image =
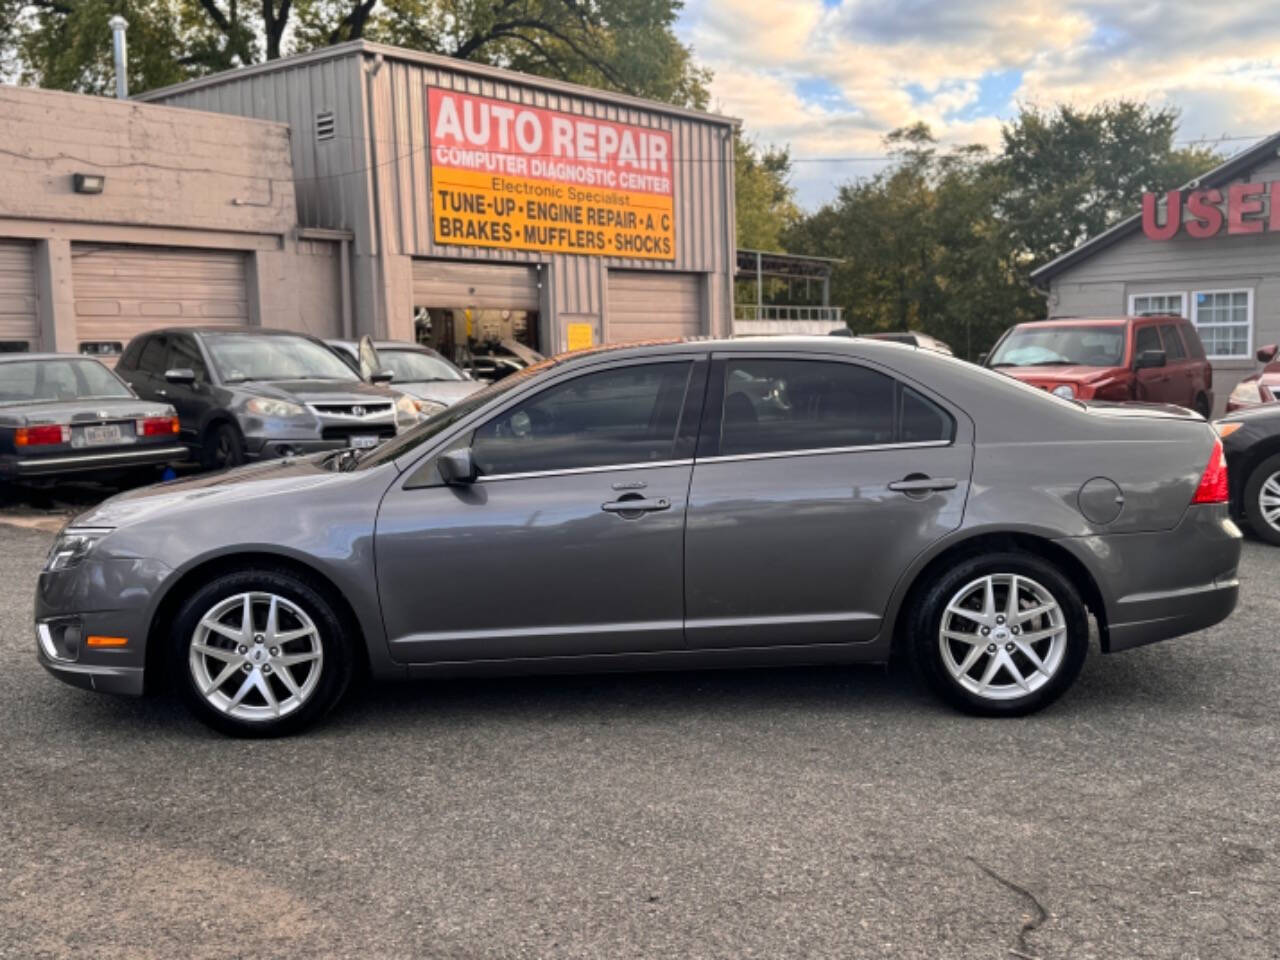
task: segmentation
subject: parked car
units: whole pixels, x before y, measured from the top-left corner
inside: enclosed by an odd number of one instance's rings
[[[1280,398],[1280,363],[1276,360],[1278,347],[1275,343],[1259,348],[1256,353],[1257,361],[1263,364],[1263,368],[1258,372],[1241,380],[1230,393],[1226,405],[1226,412],[1230,413],[1260,405],[1274,403]]]
[[[1073,683],[1087,654],[1092,612],[1105,653],[1204,629],[1228,616],[1237,601],[1240,531],[1228,516],[1226,469],[1219,437],[1201,417],[1172,407],[1080,405],[941,354],[858,338],[762,338],[592,349],[546,361],[460,402],[375,450],[279,461],[122,494],[77,517],[59,536],[39,581],[34,611],[41,664],[70,684],[133,695],[171,676],[198,717],[229,734],[264,735],[300,730],[334,707],[358,666],[380,677],[883,661],[902,649],[937,693],[961,709],[993,715],[1024,714],[1052,702]],[[96,635],[116,638],[109,650],[93,645]]]
[[[922,333],[913,331],[906,331],[902,332],[881,332],[862,334],[857,335],[869,339],[875,339],[908,344],[923,349],[927,349],[948,355],[953,355],[953,351],[948,344],[938,339]]]
[[[459,400],[484,388],[485,384],[471,379],[461,370],[436,351],[423,345],[400,341],[373,341],[366,336],[359,341],[343,340],[325,341],[329,346],[351,361],[366,380],[378,379],[395,391],[407,394],[414,400],[421,415],[430,416]]]
[[[91,474],[114,477],[127,473],[149,479],[156,478],[160,467],[182,459],[186,452],[178,437],[178,418],[172,405],[141,401],[126,383],[95,359],[66,354],[23,354],[0,354],[0,476],[11,479]]]
[[[371,448],[419,420],[415,404],[381,386],[367,384],[319,340],[303,334],[253,327],[184,327],[157,330],[134,337],[117,363],[116,370],[142,397],[172,403],[181,421],[182,440],[206,469],[218,469],[254,460],[349,447]]]
[[[1192,409],[1208,419],[1213,405],[1212,370],[1193,324],[1178,315],[1089,319],[1065,318],[1019,324],[1007,330],[981,363],[1067,399],[1169,403]]]
[[[1256,536],[1271,544],[1280,545],[1280,403],[1268,403],[1233,412],[1214,423],[1222,439],[1230,477],[1230,499],[1233,516],[1247,524]]]

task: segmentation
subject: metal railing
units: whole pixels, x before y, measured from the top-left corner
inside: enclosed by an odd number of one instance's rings
[[[837,326],[843,324],[843,307],[832,306],[761,305],[749,304],[734,304],[734,321],[758,322],[773,321],[819,322]]]

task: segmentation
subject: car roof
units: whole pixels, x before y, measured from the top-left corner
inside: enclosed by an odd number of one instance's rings
[[[414,351],[428,353],[437,353],[434,349],[426,345],[410,341],[390,340],[373,340],[373,346],[377,351],[390,350]],[[325,342],[331,346],[339,346],[357,350],[360,341],[341,338],[325,339]]]
[[[0,363],[36,360],[42,361],[53,360],[64,360],[73,359],[91,361],[99,361],[98,357],[90,355],[77,353],[41,352],[34,353],[28,352],[16,352],[12,353],[0,353]]]
[[[1018,324],[1019,327],[1063,326],[1103,326],[1120,324],[1143,320],[1181,320],[1186,319],[1176,314],[1146,314],[1141,316],[1135,315],[1117,315],[1102,317],[1082,317],[1060,316],[1038,321],[1030,321]]]
[[[298,336],[313,340],[318,339],[312,334],[302,331],[246,325],[185,325],[165,327],[149,330],[138,336],[154,334],[194,334],[198,335],[241,334],[271,336]]]

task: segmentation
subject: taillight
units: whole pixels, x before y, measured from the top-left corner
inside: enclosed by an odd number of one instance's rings
[[[70,427],[58,425],[44,425],[42,426],[18,428],[15,433],[14,446],[21,447],[64,444],[70,441]]]
[[[163,417],[159,418],[148,418],[137,421],[137,435],[145,437],[168,435],[178,435],[180,428],[180,423],[178,417]]]
[[[1208,463],[1203,473],[1192,501],[1193,504],[1215,504],[1228,502],[1229,494],[1227,464],[1221,440],[1215,438],[1215,443]]]

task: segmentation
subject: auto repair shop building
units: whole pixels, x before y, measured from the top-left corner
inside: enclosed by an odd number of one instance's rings
[[[730,332],[735,244],[732,119],[475,64],[355,40],[307,54],[215,75],[143,95],[147,102],[288,123],[299,221],[303,227],[351,235],[349,277],[355,332],[397,339],[425,339],[453,356],[470,339],[514,338],[547,354],[587,344]]]
[[[1213,366],[1216,411],[1220,413],[1233,386],[1258,366],[1253,354],[1259,346],[1280,341],[1280,133],[1240,153],[1181,189],[1144,196],[1143,210],[1032,273],[1033,282],[1048,293],[1050,316],[1099,316],[1152,313],[1176,313],[1189,318],[1196,327]]]

